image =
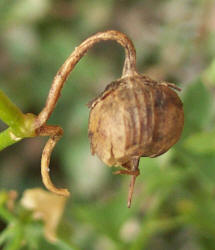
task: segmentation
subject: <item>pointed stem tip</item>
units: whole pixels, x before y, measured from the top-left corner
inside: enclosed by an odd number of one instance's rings
[[[131,168],[130,174],[132,174],[131,180],[129,188],[128,198],[127,207],[130,208],[131,206],[132,199],[134,188],[134,187],[136,180],[137,176],[140,174],[139,169],[139,163],[140,157],[136,157],[134,158],[130,161],[128,166],[129,166],[130,170]]]
[[[127,205],[129,209],[131,206],[132,199],[134,188],[135,183],[136,179],[137,176],[135,175],[134,174],[131,178],[131,180],[129,189],[128,200]]]

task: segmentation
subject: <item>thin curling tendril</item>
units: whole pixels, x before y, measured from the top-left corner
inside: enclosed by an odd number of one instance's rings
[[[50,176],[50,160],[52,152],[57,142],[59,141],[63,134],[63,130],[61,127],[57,126],[44,125],[37,131],[39,135],[44,136],[50,136],[50,137],[45,146],[43,150],[42,156],[41,159],[41,170],[42,180],[46,188],[50,191],[59,195],[67,196],[71,195],[67,189],[61,188],[57,188],[52,182]]]

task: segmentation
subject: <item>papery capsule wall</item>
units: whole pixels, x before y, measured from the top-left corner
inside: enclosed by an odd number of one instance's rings
[[[100,159],[106,164],[110,166],[117,166],[122,165],[129,161],[134,157],[140,156],[145,156],[154,157],[164,153],[177,142],[180,137],[183,128],[184,120],[183,106],[181,101],[176,92],[170,88],[167,84],[157,82],[145,76],[137,75],[138,76],[122,78],[115,82],[111,83],[101,95],[91,103],[91,108],[89,120],[89,136],[91,143],[91,148],[92,154],[97,154]]]

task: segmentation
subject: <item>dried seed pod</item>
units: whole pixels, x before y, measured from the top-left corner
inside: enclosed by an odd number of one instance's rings
[[[111,40],[115,41],[125,49],[125,59],[122,74],[122,78],[108,85],[104,92],[90,103],[89,136],[91,143],[91,150],[93,154],[97,154],[100,159],[109,166],[122,166],[126,169],[115,172],[117,174],[131,174],[132,178],[129,191],[128,203],[128,207],[130,207],[135,180],[139,173],[138,165],[141,156],[155,157],[167,151],[170,147],[176,143],[179,138],[183,128],[184,117],[182,104],[178,96],[171,88],[179,89],[175,85],[168,83],[154,81],[148,77],[138,74],[136,68],[136,52],[132,41],[124,34],[118,31],[112,30],[96,33],[85,40],[73,51],[58,71],[53,81],[45,106],[38,116],[35,123],[36,135],[51,136],[43,151],[41,162],[41,172],[45,186],[51,191],[58,194],[68,196],[69,194],[68,190],[55,187],[50,178],[49,173],[49,165],[51,154],[58,140],[62,137],[63,131],[60,127],[47,125],[46,123],[53,111],[60,96],[61,90],[65,83],[69,75],[79,61],[87,52],[91,48],[98,42]]]
[[[162,82],[157,82],[143,75],[137,74],[124,77],[108,85],[103,93],[99,95],[96,99],[89,103],[90,111],[88,133],[91,144],[91,150],[92,154],[96,154],[103,162],[109,166],[122,166],[128,169],[117,172],[134,175],[139,175],[138,168],[139,158],[143,156],[155,157],[164,153],[177,142],[182,132],[184,121],[183,105],[176,92],[172,88],[177,88],[175,85]]]
[[[134,157],[139,157],[144,156],[155,157],[164,153],[177,142],[182,132],[184,121],[183,106],[181,101],[175,91],[170,88],[167,83],[161,83],[154,81],[148,77],[141,75],[122,78],[110,84],[101,95],[90,103],[89,136],[91,143],[91,148],[92,154],[96,154],[103,162],[109,166],[122,166],[129,162]]]

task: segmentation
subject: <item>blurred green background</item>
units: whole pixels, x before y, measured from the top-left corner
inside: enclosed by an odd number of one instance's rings
[[[103,165],[97,157],[91,155],[87,134],[88,110],[85,104],[97,95],[110,82],[120,77],[124,58],[124,50],[114,42],[100,43],[93,48],[78,64],[65,85],[61,97],[49,123],[60,125],[64,130],[64,135],[53,153],[51,164],[53,182],[62,187],[68,187],[72,194],[66,205],[64,213],[58,228],[58,243],[47,242],[39,232],[43,232],[43,225],[39,226],[34,219],[25,220],[26,216],[19,202],[24,190],[36,187],[43,187],[40,175],[40,159],[42,150],[47,138],[39,138],[27,139],[0,152],[0,186],[2,196],[9,190],[16,190],[19,195],[13,212],[16,216],[10,220],[5,219],[5,205],[0,201],[0,243],[5,241],[4,230],[9,225],[26,221],[22,226],[28,231],[28,235],[18,229],[9,234],[12,240],[19,236],[21,244],[17,243],[15,248],[10,248],[5,244],[3,249],[65,249],[110,250],[114,249],[151,250],[206,250],[215,249],[215,101],[215,2],[211,0],[142,0],[137,1],[121,0],[92,1],[82,0],[0,0],[0,88],[25,112],[39,113],[44,104],[53,78],[58,69],[77,45],[91,34],[109,29],[116,29],[126,33],[134,42],[137,53],[137,64],[139,71],[157,80],[165,80],[179,85],[182,89],[180,95],[184,103],[185,113],[185,128],[181,139],[173,148],[163,155],[155,159],[143,158],[140,163],[141,174],[137,180],[131,210],[126,207],[128,189],[130,178],[126,176],[112,176],[112,169]],[[6,127],[0,123],[1,131]]]

